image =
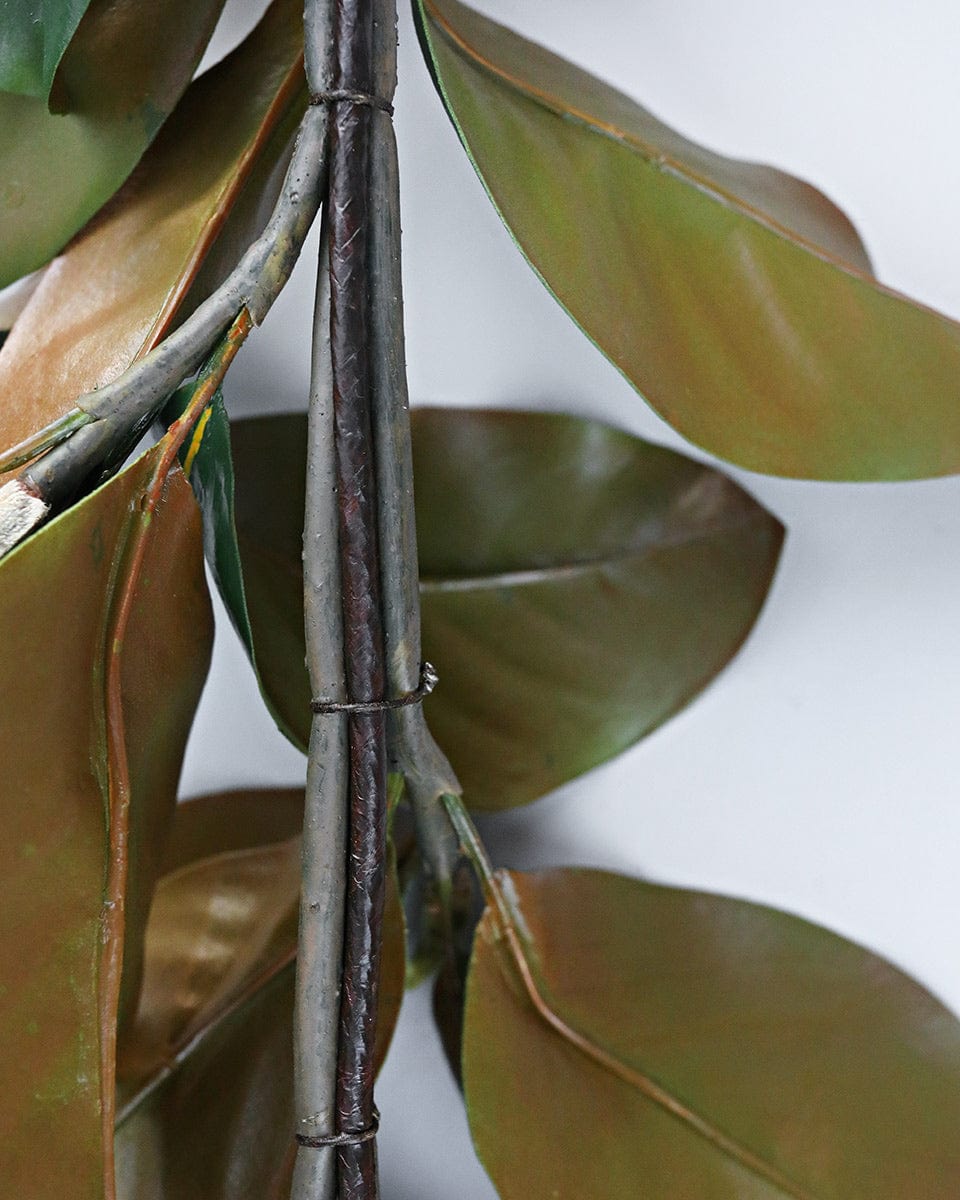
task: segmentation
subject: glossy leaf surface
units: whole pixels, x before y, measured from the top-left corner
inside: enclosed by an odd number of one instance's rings
[[[120,186],[141,157],[188,84],[215,25],[224,0],[157,0],[147,5],[124,0],[93,0],[60,62],[56,75],[51,113],[46,96],[0,94],[0,286],[28,273],[50,259]],[[29,11],[36,6],[17,1],[12,7]]]
[[[766,168],[726,160],[685,140],[626,97],[579,69],[453,0],[417,0],[416,7],[431,66],[458,131],[497,209],[528,260],[567,311],[667,421],[708,451],[756,471],[807,478],[868,480],[920,478],[960,472],[960,325],[877,284],[850,223],[814,189]]]
[[[955,1133],[960,1116],[960,1023],[923,988],[876,955],[803,920],[765,907],[707,894],[654,886],[595,871],[560,870],[505,878],[517,936],[531,974],[527,987],[489,909],[476,938],[466,1000],[463,1066],[468,1113],[477,1150],[504,1200],[644,1195],[645,1200],[784,1200],[901,1200],[906,1196],[949,1200],[960,1188],[960,1154]]]
[[[52,3],[43,3],[39,0],[15,0],[3,6],[0,24],[0,92],[7,92],[47,99],[57,67],[91,0],[56,0]]]
[[[309,734],[309,695],[303,696],[306,685],[304,636],[292,622],[302,618],[302,602],[298,618],[295,612],[297,601],[288,582],[276,598],[269,584],[272,567],[245,572],[238,543],[235,504],[236,491],[231,444],[231,430],[222,396],[219,392],[194,434],[180,452],[204,519],[204,548],[208,563],[236,630],[254,666],[262,696],[279,727],[294,744],[305,750]],[[178,417],[190,395],[189,384],[173,397],[163,418],[169,422]],[[261,618],[255,640],[247,598],[247,580],[254,590],[253,603]],[[260,548],[250,544],[246,554],[257,557]],[[274,598],[280,601],[276,614],[269,607]],[[286,537],[286,551],[293,553],[292,538]],[[295,494],[305,503],[302,482]],[[290,674],[287,668],[293,660],[300,665]],[[292,519],[292,509],[284,505],[284,516]],[[276,451],[283,454],[287,448],[281,445]]]
[[[302,791],[230,793],[200,798],[179,806],[167,847],[165,875],[158,885],[146,937],[146,970],[137,1015],[120,1046],[117,1145],[121,1200],[245,1200],[252,1197],[286,1200],[293,1147],[292,1025],[303,803]],[[402,999],[404,963],[403,932],[395,874],[389,875],[377,1063],[384,1059]]]
[[[78,395],[113,379],[160,340],[169,329],[203,261],[222,232],[228,245],[220,247],[220,270],[203,274],[206,291],[211,290],[262,227],[260,198],[273,195],[275,167],[283,161],[292,128],[303,111],[302,5],[293,0],[275,0],[259,25],[233,53],[192,85],[126,186],[52,265],[16,324],[0,359],[0,442],[10,446],[70,409]],[[243,219],[224,225],[238,201]]]
[[[780,524],[724,476],[683,457],[599,424],[566,416],[436,409],[413,412],[424,653],[440,670],[441,684],[425,704],[429,724],[458,772],[470,803],[492,809],[529,801],[627,748],[691,700],[735,654],[761,609],[784,536]],[[249,613],[263,684],[304,744],[309,696],[303,664],[300,558],[306,432],[302,415],[238,423],[233,438],[237,484],[236,522]]]
[[[209,662],[213,628],[202,568],[200,520],[190,491],[179,471],[168,479],[164,496],[147,527],[140,520],[140,503],[158,462],[156,449],[0,561],[0,682],[6,698],[0,712],[4,836],[0,842],[0,1171],[8,1194],[36,1199],[102,1197],[110,1144],[102,1127],[112,1102],[112,1049],[118,1006],[129,1006],[139,981],[143,930],[165,832],[171,818],[185,741]],[[51,1130],[56,1130],[56,1153],[50,1151]]]

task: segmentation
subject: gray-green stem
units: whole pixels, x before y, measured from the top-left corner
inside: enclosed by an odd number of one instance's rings
[[[371,189],[377,200],[370,222],[371,353],[381,573],[389,693],[398,696],[418,686],[421,658],[421,637],[413,473],[403,321],[399,179],[396,141],[390,114],[377,110],[372,123]],[[420,705],[392,711],[388,724],[391,768],[403,774],[415,816],[419,846],[445,902],[457,853],[456,841],[439,801],[442,794],[461,790],[452,768],[430,734]],[[376,68],[375,91],[383,99],[391,100],[397,84],[396,0],[376,0],[374,46]]]
[[[73,410],[0,455],[0,474],[43,456],[0,490],[0,556],[30,533],[52,509],[74,501],[76,489],[93,476],[100,465],[121,456],[177,387],[200,367],[214,345],[244,306],[256,325],[261,322],[286,283],[317,212],[326,179],[326,113],[311,107],[303,118],[281,192],[267,226],[223,284],[170,336],[108,385],[79,397]]]
[[[341,714],[317,714],[312,718],[303,838],[300,928],[294,1027],[294,1107],[297,1133],[310,1137],[328,1137],[336,1133],[336,1090],[346,875],[349,760],[346,717]],[[337,477],[330,342],[329,254],[325,219],[319,261],[313,333],[304,530],[304,605],[307,663],[313,695],[346,700],[341,578],[338,547]],[[335,1149],[298,1146],[290,1200],[335,1200],[337,1192],[337,1161]],[[329,4],[314,0],[305,9],[305,57],[309,87],[315,92],[330,86],[332,37]],[[326,130],[327,113],[323,107],[314,107]]]

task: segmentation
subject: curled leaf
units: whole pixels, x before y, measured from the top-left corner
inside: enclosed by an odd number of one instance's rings
[[[58,65],[91,0],[61,0],[57,3],[45,5],[38,0],[22,0],[16,5],[5,5],[0,30],[0,91],[37,97],[44,100],[48,99]]]

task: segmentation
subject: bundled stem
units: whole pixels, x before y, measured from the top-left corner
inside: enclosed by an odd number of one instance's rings
[[[404,358],[397,156],[390,107],[396,84],[396,0],[316,0],[306,11],[308,79],[314,103],[330,109],[330,171],[315,332],[305,549],[308,657],[314,694],[340,702],[339,684],[351,703],[376,702],[415,690],[420,674],[420,627],[411,448]],[[338,716],[327,711],[314,718],[308,784],[297,1053],[299,1133],[312,1136],[298,1156],[293,1200],[374,1200],[377,1194],[373,1076],[386,852],[387,722],[383,710]],[[458,846],[438,798],[460,787],[430,735],[417,705],[390,713],[390,762],[404,775],[416,811],[421,843],[443,893]],[[349,809],[345,876],[333,861],[334,847],[343,847],[343,810]],[[343,932],[340,987],[329,969],[335,954],[340,967],[338,928]],[[330,1114],[331,1065],[336,1060],[336,1121]],[[331,1017],[339,996],[339,1033],[334,1057]],[[331,1164],[331,1138],[338,1139],[336,1180]],[[333,530],[331,497],[335,490],[339,521]],[[335,596],[342,599],[342,621],[335,611]]]

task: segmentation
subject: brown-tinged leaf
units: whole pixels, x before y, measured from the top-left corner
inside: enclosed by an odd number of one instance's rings
[[[687,141],[626,97],[585,72],[453,0],[416,0],[415,9],[430,66],[456,128],[492,200],[521,250],[564,308],[665,419],[705,449],[753,470],[806,478],[868,480],[921,478],[960,472],[960,325],[878,284],[850,222],[814,189],[769,168],[727,160]]]
[[[773,575],[784,533],[778,522],[721,473],[599,423],[553,414],[421,409],[412,414],[420,558],[424,653],[440,672],[441,684],[426,703],[427,719],[475,805],[495,809],[529,801],[626,749],[691,701],[736,653],[757,617]],[[288,728],[306,745],[309,692],[304,668],[300,535],[305,465],[305,417],[284,416],[237,423],[232,432],[237,484],[236,526],[248,616],[262,685]],[[217,536],[230,535],[224,521]]]
[[[178,808],[166,854],[167,871],[157,887],[146,936],[146,967],[137,1016],[125,1033],[119,1049],[117,1148],[121,1200],[241,1200],[285,1197],[293,1147],[292,1076],[294,958],[296,954],[303,792],[290,790],[228,793],[191,800]],[[386,1054],[402,1000],[404,967],[403,926],[395,872],[389,872],[377,1050],[378,1068]]]
[[[219,16],[224,0],[155,0],[145,5],[123,0],[94,0],[77,25],[84,3],[45,5],[42,20],[36,14],[37,5],[18,0],[4,9],[4,34],[0,34],[0,67],[14,48],[7,41],[19,24],[32,33],[50,30],[54,8],[63,12],[57,38],[40,47],[41,70],[20,89],[35,94],[0,95],[0,287],[47,262],[123,183],[188,85]],[[7,9],[23,10],[17,17]],[[24,56],[14,53],[23,67]]]
[[[160,341],[169,328],[209,250],[223,231],[226,240],[190,298],[191,305],[218,283],[263,225],[262,201],[276,195],[276,168],[284,162],[291,132],[306,103],[302,64],[302,2],[275,0],[258,26],[232,54],[192,85],[127,184],[51,266],[11,333],[0,359],[0,443],[11,446],[70,409],[77,396],[111,380]],[[225,228],[227,217],[239,201],[239,216]]]
[[[501,876],[514,929],[505,937],[503,919],[488,908],[476,937],[466,999],[463,1069],[469,1119],[477,1151],[504,1200],[575,1200],[641,1195],[647,1200],[785,1200],[953,1200],[960,1187],[960,1152],[955,1134],[960,1115],[960,1022],[924,989],[877,955],[799,918],[745,901],[651,885],[596,871],[556,870],[540,874]]]
[[[144,923],[165,831],[171,817],[184,745],[209,662],[213,628],[202,568],[200,516],[180,471],[170,476],[149,522],[141,519],[141,506],[163,451],[159,447],[0,560],[0,690],[0,751],[5,834],[0,853],[0,1175],[9,1194],[39,1200],[99,1200],[107,1191],[112,1152],[113,1046],[118,1011],[135,996]]]

